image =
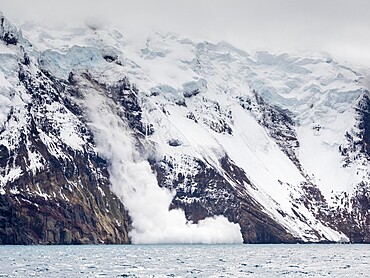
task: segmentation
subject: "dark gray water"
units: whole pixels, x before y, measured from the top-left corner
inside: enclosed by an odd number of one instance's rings
[[[0,246],[0,277],[247,277],[370,277],[370,245],[298,245],[130,245],[126,246],[122,245],[58,246]]]

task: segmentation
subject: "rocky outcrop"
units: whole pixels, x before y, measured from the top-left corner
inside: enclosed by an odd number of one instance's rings
[[[256,118],[262,126],[264,126],[271,137],[279,147],[292,161],[301,172],[303,170],[297,157],[297,150],[299,147],[299,143],[294,127],[295,123],[290,112],[269,104],[254,90],[253,93],[253,98],[247,97],[239,97],[238,100],[239,104],[246,110],[251,112]]]
[[[17,45],[18,42],[21,37],[21,35],[15,26],[14,26],[5,18],[1,12],[0,13],[0,39],[4,41],[7,45],[9,44],[13,45]]]
[[[53,157],[33,132],[34,144],[34,151],[40,152],[47,163],[45,168],[34,173],[26,172],[17,179],[7,184],[5,191],[0,197],[0,244],[69,244],[98,243],[129,243],[128,233],[129,227],[129,217],[120,200],[110,191],[109,186],[108,174],[105,161],[98,157],[90,154],[74,153],[72,161],[66,161]],[[26,161],[28,154],[24,148],[19,150],[15,161],[22,169],[27,167],[22,161]]]
[[[362,117],[361,121],[360,122],[360,129],[361,129],[363,133],[362,133],[364,149],[370,158],[370,92],[367,92],[362,100],[359,105],[358,111]]]
[[[22,193],[12,194],[0,195],[0,244],[95,244],[102,243],[109,244],[118,243],[120,244],[129,243],[127,231],[128,230],[127,215],[122,215],[123,208],[119,201],[112,196],[108,198],[99,196],[96,192],[86,194],[85,199],[73,203],[65,200],[51,199],[47,200],[41,197],[35,196],[28,196]],[[107,207],[106,211],[97,206]],[[112,195],[107,189],[106,193]]]

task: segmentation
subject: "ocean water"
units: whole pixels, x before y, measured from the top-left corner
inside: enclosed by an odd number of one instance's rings
[[[99,245],[77,246],[0,246],[0,277],[249,277],[370,277],[370,245],[320,245],[288,245],[282,244],[280,245]]]

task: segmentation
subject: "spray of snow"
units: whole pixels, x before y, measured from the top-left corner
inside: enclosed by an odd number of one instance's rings
[[[99,154],[106,158],[111,163],[109,168],[112,186],[112,190],[120,197],[131,215],[133,229],[130,234],[132,242],[138,244],[165,243],[204,243],[208,244],[221,243],[243,243],[239,225],[228,221],[224,216],[218,216],[204,219],[195,224],[187,220],[183,211],[178,209],[168,209],[175,194],[164,188],[160,188],[148,162],[139,158],[129,129],[124,121],[118,116],[119,108],[109,99],[89,85],[85,95],[84,103],[89,115]]]

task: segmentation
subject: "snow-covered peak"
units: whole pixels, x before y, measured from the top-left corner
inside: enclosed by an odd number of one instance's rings
[[[6,45],[15,45],[19,44],[21,45],[25,42],[22,35],[22,31],[20,30],[12,24],[11,23],[1,12],[0,14],[0,39],[4,41]]]
[[[122,199],[135,218],[133,222],[139,235],[145,235],[149,226],[159,224],[151,221],[153,203],[149,203],[142,196],[164,196],[167,203],[172,197],[174,206],[188,209],[188,216],[195,221],[216,214],[219,204],[231,220],[242,219],[246,200],[252,200],[271,221],[275,221],[295,237],[305,240],[338,240],[344,235],[332,229],[334,224],[325,217],[342,209],[351,212],[360,186],[367,188],[369,183],[368,156],[361,150],[364,128],[358,106],[367,93],[364,77],[357,71],[342,65],[326,55],[310,56],[262,51],[246,52],[225,42],[215,43],[187,39],[178,35],[153,33],[141,45],[126,42],[125,35],[115,31],[94,28],[78,28],[54,30],[36,27],[24,29],[24,37],[32,42],[32,47],[25,50],[5,42],[1,44],[0,67],[1,96],[3,100],[1,120],[6,124],[10,110],[16,108],[16,131],[7,128],[0,141],[8,149],[16,149],[16,142],[24,133],[30,134],[26,127],[33,119],[46,130],[40,128],[39,135],[51,155],[67,161],[73,159],[63,148],[76,152],[93,151],[109,160],[112,188]],[[35,172],[42,167],[41,160],[35,154],[29,168]],[[21,38],[21,32],[3,24],[1,35],[11,30]],[[134,201],[146,205],[144,222],[141,213]],[[156,183],[175,191],[163,194]],[[204,207],[202,214],[191,207],[194,203]],[[140,177],[135,177],[136,169],[143,169]],[[161,205],[161,211],[166,211],[170,204]],[[90,137],[83,131],[88,129],[94,134]],[[152,219],[160,219],[162,215],[157,215]]]

